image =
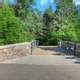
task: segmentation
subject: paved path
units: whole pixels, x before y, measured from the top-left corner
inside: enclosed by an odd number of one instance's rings
[[[0,64],[0,80],[80,80],[80,66],[75,65],[77,66],[73,66],[67,65],[68,66],[60,65],[62,66],[58,65],[50,66],[46,66],[38,65],[40,66],[34,65],[29,65],[23,64],[25,65],[15,64]]]
[[[75,64],[74,62],[75,58],[68,57],[70,58],[68,59],[67,60],[64,56],[60,55],[35,55],[31,56],[28,56],[16,59],[10,60],[3,62],[2,63],[1,65],[0,63],[0,80],[80,80],[80,64]]]
[[[62,54],[62,53],[61,49],[56,46],[40,46],[33,51],[33,55],[58,55]]]
[[[76,59],[71,57],[71,59],[66,59],[66,57],[65,56],[57,55],[30,55],[32,56],[28,56],[16,59],[5,61],[1,63],[5,63],[18,64],[28,64],[41,65],[80,65],[80,64],[75,64],[74,60]]]

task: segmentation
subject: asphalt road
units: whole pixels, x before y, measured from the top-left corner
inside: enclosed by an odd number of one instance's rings
[[[75,66],[71,65],[58,65],[48,66],[44,65],[46,66],[38,65],[33,65],[19,64],[0,64],[0,80],[80,80],[80,66],[78,65],[73,65]]]

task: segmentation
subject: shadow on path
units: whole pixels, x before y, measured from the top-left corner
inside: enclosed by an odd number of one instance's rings
[[[56,46],[42,46],[38,47],[42,50],[46,51],[45,52],[49,51],[47,52],[52,52],[53,54],[51,55],[64,55],[66,51],[61,48],[60,48]]]

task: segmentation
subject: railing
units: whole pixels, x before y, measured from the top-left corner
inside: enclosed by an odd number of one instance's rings
[[[76,49],[75,53],[77,57],[80,57],[80,43],[76,43]]]
[[[66,41],[61,41],[60,44],[61,42],[61,46],[60,47],[64,49],[67,55],[75,55],[76,53],[75,54],[76,50],[75,47],[76,49],[76,44],[74,42]]]
[[[33,51],[39,46],[39,41],[37,40],[33,40],[31,43],[31,55],[33,55]]]

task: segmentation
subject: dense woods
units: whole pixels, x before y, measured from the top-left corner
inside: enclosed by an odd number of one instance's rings
[[[0,45],[6,44],[10,44],[14,43],[30,41],[34,39],[36,39],[40,41],[40,44],[45,45],[56,45],[58,42],[59,41],[63,40],[68,41],[80,41],[80,35],[79,37],[80,31],[80,25],[79,20],[80,22],[80,17],[77,13],[77,12],[76,8],[72,2],[72,0],[56,0],[57,8],[56,12],[53,13],[50,8],[46,9],[47,10],[43,13],[45,14],[40,14],[38,10],[36,9],[31,9],[30,5],[32,4],[36,4],[34,2],[34,0],[18,0],[18,3],[15,5],[0,5]]]

